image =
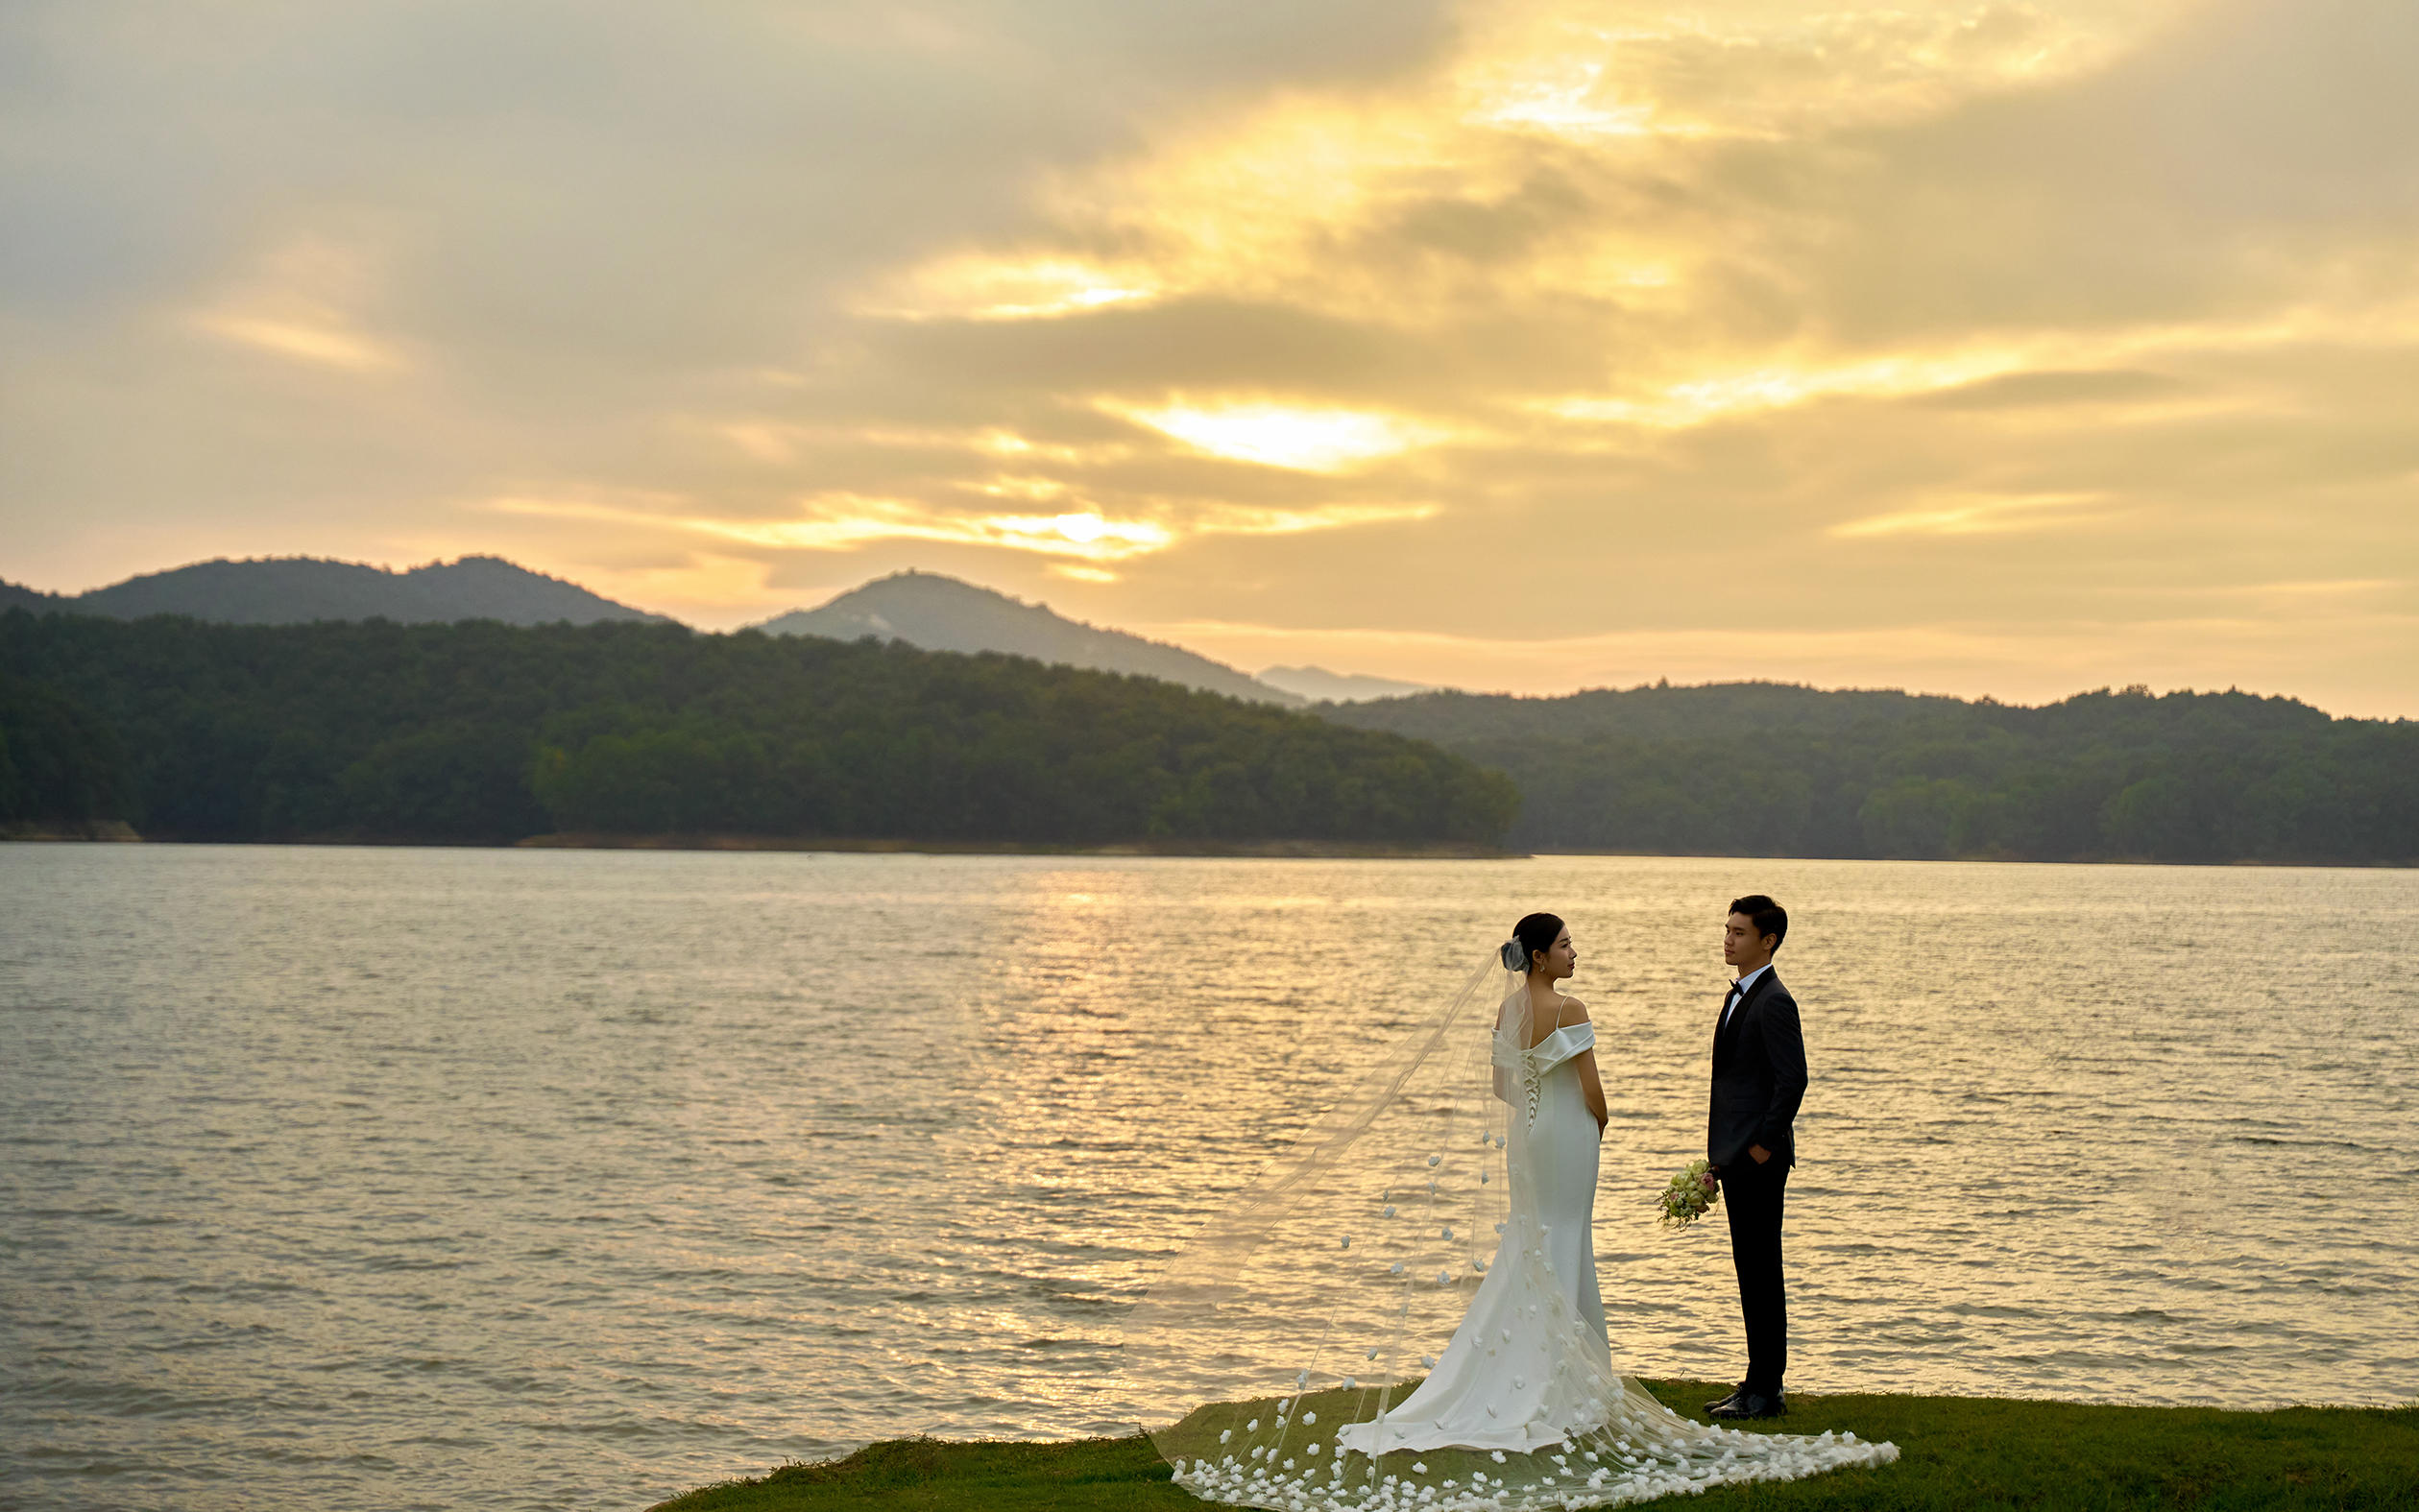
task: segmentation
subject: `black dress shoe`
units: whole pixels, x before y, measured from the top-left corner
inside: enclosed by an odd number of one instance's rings
[[[1709,1415],[1717,1419],[1728,1421],[1778,1418],[1787,1415],[1787,1407],[1784,1396],[1743,1391],[1733,1399],[1709,1410]]]
[[[1704,1404],[1704,1410],[1709,1414],[1716,1413],[1721,1409],[1735,1403],[1746,1390],[1744,1383],[1733,1387],[1729,1394],[1715,1401],[1709,1402]]]

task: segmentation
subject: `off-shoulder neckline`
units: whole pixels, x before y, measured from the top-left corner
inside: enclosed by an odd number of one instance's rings
[[[1592,1032],[1592,1020],[1583,1020],[1571,1024],[1559,1024],[1546,1035],[1534,1042],[1529,1043],[1523,1046],[1525,1051],[1533,1051],[1545,1045],[1557,1036],[1571,1030],[1585,1028]]]

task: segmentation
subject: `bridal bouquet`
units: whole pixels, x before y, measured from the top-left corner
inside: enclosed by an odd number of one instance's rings
[[[1655,1201],[1660,1212],[1659,1225],[1666,1228],[1684,1227],[1710,1210],[1718,1196],[1718,1182],[1707,1160],[1698,1159],[1674,1175]]]

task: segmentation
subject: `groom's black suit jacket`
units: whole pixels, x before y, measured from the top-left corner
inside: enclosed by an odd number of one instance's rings
[[[1718,1023],[1713,1049],[1707,1159],[1725,1170],[1753,1164],[1749,1146],[1761,1144],[1780,1166],[1794,1165],[1793,1119],[1801,1105],[1808,1080],[1798,1005],[1772,969],[1766,970],[1730,1015],[1727,1026]]]

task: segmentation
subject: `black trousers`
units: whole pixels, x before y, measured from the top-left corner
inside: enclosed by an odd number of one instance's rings
[[[1744,1383],[1749,1392],[1780,1396],[1787,1363],[1787,1333],[1782,1244],[1784,1191],[1790,1168],[1775,1161],[1759,1165],[1744,1155],[1738,1164],[1722,1170],[1724,1203],[1728,1215],[1749,1356]]]

